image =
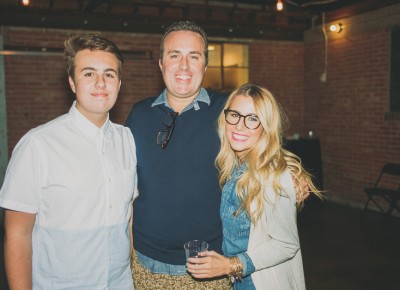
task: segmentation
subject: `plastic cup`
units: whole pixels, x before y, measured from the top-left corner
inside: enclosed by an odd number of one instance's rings
[[[190,258],[191,257],[199,257],[199,253],[207,251],[209,246],[207,242],[199,240],[191,240],[193,241],[189,241],[184,244],[184,247],[186,255],[186,259]]]

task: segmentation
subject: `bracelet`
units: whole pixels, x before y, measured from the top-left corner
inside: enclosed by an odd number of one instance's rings
[[[240,281],[242,280],[243,270],[243,265],[240,259],[236,256],[232,257],[229,257],[230,268],[228,276],[229,279],[232,284],[236,282],[236,281]]]

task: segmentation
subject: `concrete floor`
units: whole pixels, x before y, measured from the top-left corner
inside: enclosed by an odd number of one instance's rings
[[[306,202],[305,208],[299,215],[299,232],[301,241],[306,282],[308,290],[400,290],[400,219],[395,218],[384,223],[377,214],[369,213],[362,219],[360,210],[355,209],[327,202],[322,203]],[[0,290],[8,290],[5,278],[3,252],[0,250]],[[4,234],[2,226],[0,232],[0,243],[1,249]]]
[[[301,241],[306,282],[308,290],[400,290],[400,219],[394,218],[383,222],[381,216],[376,213],[367,213],[362,219],[360,210],[326,202],[320,205],[307,208],[299,214],[299,232]]]

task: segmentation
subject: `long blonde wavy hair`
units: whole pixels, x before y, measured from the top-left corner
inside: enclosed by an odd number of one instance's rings
[[[321,197],[321,193],[316,187],[313,182],[310,174],[302,167],[300,159],[294,154],[282,148],[283,122],[287,120],[281,109],[279,104],[275,99],[270,91],[256,84],[245,84],[240,87],[231,93],[225,105],[224,110],[229,108],[235,98],[240,95],[252,98],[256,113],[263,127],[263,131],[258,141],[244,154],[239,158],[231,148],[225,132],[226,121],[224,112],[221,113],[218,119],[218,132],[221,143],[221,147],[216,159],[216,165],[220,172],[219,183],[221,187],[229,180],[234,169],[245,163],[246,165],[246,170],[239,178],[236,187],[236,194],[240,201],[239,211],[245,210],[253,223],[256,223],[263,213],[264,207],[265,192],[268,182],[272,180],[272,185],[275,192],[279,195],[283,195],[283,188],[279,181],[280,176],[283,174],[284,170],[288,168],[297,183],[306,182],[310,191]],[[301,185],[297,189],[297,194],[300,200],[304,199],[300,197],[305,194]],[[256,210],[252,212],[250,206],[254,200],[256,204]],[[302,206],[302,201],[298,203],[298,207]]]

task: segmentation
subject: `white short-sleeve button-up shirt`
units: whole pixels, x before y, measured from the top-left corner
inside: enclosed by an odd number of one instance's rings
[[[8,166],[3,186],[0,192],[0,206],[7,209],[37,214],[32,236],[33,259],[32,264],[33,278],[33,289],[78,289],[82,290],[105,289],[133,289],[129,260],[130,247],[129,230],[129,220],[131,215],[133,195],[136,190],[136,160],[134,139],[129,129],[108,120],[101,128],[96,127],[77,110],[74,103],[68,113],[30,131],[21,139],[15,148]]]

